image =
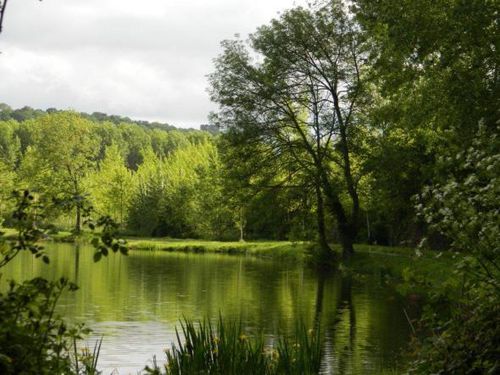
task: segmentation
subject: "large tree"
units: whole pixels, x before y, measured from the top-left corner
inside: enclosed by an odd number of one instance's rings
[[[449,166],[444,168],[438,161],[440,156],[454,159],[458,152],[469,149],[477,136],[479,123],[483,124],[482,132],[496,134],[499,109],[500,30],[498,26],[500,3],[494,0],[355,0],[353,10],[371,46],[371,74],[377,94],[369,115],[371,125],[378,130],[370,148],[370,162],[366,166],[375,180],[371,185],[376,197],[372,206],[373,215],[384,217],[385,225],[392,233],[393,240],[413,238],[418,240],[427,229],[427,225],[415,217],[412,196],[421,196],[423,186],[437,182],[448,174]],[[438,235],[431,244],[442,247],[442,239]]]
[[[37,191],[49,194],[71,204],[67,203],[63,208],[74,210],[75,222],[74,228],[76,232],[80,232],[81,226],[82,211],[86,200],[87,193],[83,181],[95,167],[97,157],[99,150],[99,140],[94,129],[94,124],[73,112],[63,112],[59,113],[46,115],[32,121],[33,144],[27,151],[21,166],[20,174],[27,185]]]
[[[387,109],[385,115],[387,122],[398,122],[414,129],[420,127],[446,131],[452,142],[461,146],[469,146],[477,132],[480,118],[487,128],[495,129],[498,116],[500,54],[498,50],[500,43],[499,13],[500,5],[497,0],[419,0],[355,0],[355,11],[360,24],[370,37],[372,47],[374,72]]]
[[[363,96],[362,76],[363,60],[362,43],[357,29],[340,1],[330,1],[306,8],[300,7],[284,12],[281,16],[251,35],[249,45],[238,40],[223,42],[224,52],[215,62],[215,72],[211,75],[212,99],[220,105],[218,121],[227,128],[227,136],[235,147],[259,149],[259,154],[254,154],[262,166],[268,161],[282,161],[286,170],[307,174],[318,187],[318,202],[324,197],[326,206],[336,220],[338,233],[345,257],[353,253],[353,242],[358,231],[359,201],[357,188],[358,178],[352,164],[358,132],[361,128],[357,115]]]

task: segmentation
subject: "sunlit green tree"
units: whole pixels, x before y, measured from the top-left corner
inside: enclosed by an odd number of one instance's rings
[[[88,179],[90,186],[90,191],[94,208],[99,212],[106,213],[121,224],[126,220],[128,209],[134,186],[133,172],[126,168],[124,159],[121,152],[117,146],[113,144],[106,148],[104,159],[99,164],[98,170],[91,174]]]
[[[264,164],[269,159],[293,162],[293,168],[308,173],[310,181],[316,182],[325,198],[326,206],[335,219],[344,257],[353,253],[353,243],[357,234],[360,208],[357,187],[358,176],[352,164],[352,156],[356,149],[357,138],[361,125],[358,115],[364,99],[363,72],[365,59],[362,39],[344,6],[340,1],[320,2],[306,9],[299,7],[283,13],[279,18],[264,26],[250,37],[250,47],[239,41],[227,41],[223,43],[224,52],[216,61],[215,72],[211,75],[212,99],[220,104],[219,121],[228,128],[236,147],[251,147],[258,144],[265,153],[253,155]]]
[[[90,172],[95,169],[99,143],[95,133],[93,124],[74,113],[68,112],[63,112],[54,114],[46,115],[35,120],[33,124],[33,145],[28,150],[23,161],[20,173],[25,185],[58,198],[65,202],[74,202],[70,205],[66,204],[63,208],[73,210],[75,219],[74,228],[76,232],[80,232],[82,223],[82,212],[88,192],[85,190],[83,182]]]

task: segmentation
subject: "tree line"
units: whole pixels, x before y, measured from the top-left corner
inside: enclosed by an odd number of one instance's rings
[[[98,213],[109,214],[126,233],[147,236],[167,236],[179,238],[199,238],[224,240],[241,238],[304,239],[313,237],[309,223],[313,204],[304,192],[299,189],[283,192],[276,187],[270,187],[261,191],[245,191],[227,177],[229,167],[224,164],[220,153],[219,138],[207,132],[164,129],[139,126],[135,123],[102,121],[70,111],[47,111],[20,121],[11,118],[0,122],[0,168],[2,175],[0,183],[0,214],[5,225],[9,225],[12,206],[10,195],[14,189],[27,189],[65,204],[53,204],[47,223],[61,229],[81,230],[84,207],[92,206]]]

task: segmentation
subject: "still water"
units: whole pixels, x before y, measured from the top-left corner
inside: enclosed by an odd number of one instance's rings
[[[163,350],[171,345],[175,336],[175,329],[181,318],[217,320],[220,313],[226,320],[233,319],[240,321],[249,333],[261,333],[270,339],[281,333],[293,332],[296,322],[302,320],[309,327],[319,318],[324,334],[324,374],[375,374],[397,368],[400,363],[399,353],[409,340],[409,328],[403,310],[403,305],[394,291],[384,286],[379,277],[349,278],[336,274],[320,278],[302,265],[240,256],[132,251],[129,256],[112,255],[96,264],[92,261],[93,249],[87,246],[56,244],[50,246],[51,265],[46,265],[27,254],[21,254],[3,270],[2,283],[7,279],[24,280],[38,275],[51,279],[65,276],[79,285],[81,290],[65,295],[59,306],[59,313],[71,321],[84,322],[95,332],[86,341],[91,348],[97,338],[104,336],[99,362],[104,374],[136,374],[156,356],[160,363],[164,360]]]

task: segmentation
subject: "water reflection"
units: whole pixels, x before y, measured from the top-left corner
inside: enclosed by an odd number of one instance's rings
[[[399,348],[408,341],[408,329],[401,305],[394,293],[386,288],[377,277],[358,280],[336,274],[317,274],[299,265],[258,259],[223,255],[203,255],[133,252],[127,257],[113,255],[97,264],[92,262],[92,249],[85,246],[53,245],[51,251],[51,264],[46,266],[28,255],[15,259],[4,272],[2,283],[9,278],[20,280],[39,275],[49,278],[65,276],[77,282],[81,288],[78,292],[64,296],[58,311],[71,320],[86,321],[95,331],[94,338],[104,334],[100,363],[107,375],[116,367],[123,373],[136,373],[155,355],[162,360],[165,355],[161,352],[174,340],[174,328],[182,317],[198,319],[208,318],[215,321],[220,313],[227,319],[241,320],[247,330],[271,338],[280,333],[293,332],[297,321],[301,320],[311,327],[320,325],[324,336],[325,355],[322,366],[322,373],[347,374],[369,374],[397,366]]]

